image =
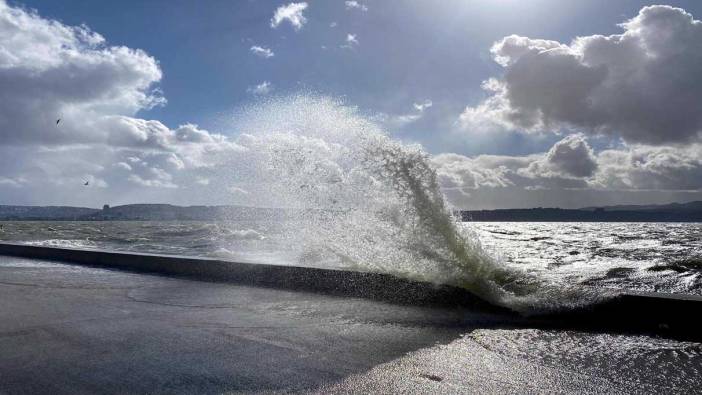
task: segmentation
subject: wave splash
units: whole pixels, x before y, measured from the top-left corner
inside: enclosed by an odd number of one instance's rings
[[[305,256],[332,256],[359,270],[383,272],[406,278],[463,287],[489,302],[526,313],[560,310],[591,303],[604,295],[568,285],[551,283],[506,266],[484,250],[475,234],[459,227],[441,190],[427,153],[418,145],[406,145],[392,139],[374,122],[338,100],[308,95],[273,99],[257,106],[244,115],[239,126],[245,132],[238,140],[248,150],[250,184],[257,184],[262,200],[300,211],[298,239],[306,248]]]

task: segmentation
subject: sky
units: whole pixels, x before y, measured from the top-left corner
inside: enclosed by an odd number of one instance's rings
[[[702,2],[669,2],[664,5],[638,1],[477,0],[411,1],[164,1],[0,1],[0,204],[100,206],[142,202],[186,204],[247,204],[237,186],[211,182],[224,159],[240,156],[247,149],[231,119],[244,110],[270,98],[304,93],[337,98],[402,142],[421,144],[430,155],[446,198],[458,208],[577,207],[611,204],[643,204],[702,199],[702,23]]]

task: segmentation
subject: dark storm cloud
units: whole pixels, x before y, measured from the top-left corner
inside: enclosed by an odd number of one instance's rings
[[[588,177],[592,175],[597,168],[597,163],[592,149],[582,135],[571,135],[556,143],[548,152],[543,162],[546,168],[558,173],[568,176],[575,177]]]

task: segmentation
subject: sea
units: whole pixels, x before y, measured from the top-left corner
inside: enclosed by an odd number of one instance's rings
[[[510,269],[557,284],[619,290],[629,290],[702,295],[702,223],[492,222],[457,222],[458,229],[469,237],[476,237],[485,252]],[[360,269],[341,255],[336,255],[317,243],[301,243],[297,235],[301,226],[300,222],[240,221],[205,222],[195,221],[1,221],[0,241],[33,245],[69,248],[105,250],[214,258],[231,261],[353,269]]]

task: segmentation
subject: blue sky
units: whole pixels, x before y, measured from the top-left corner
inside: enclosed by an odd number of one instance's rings
[[[619,33],[618,23],[635,15],[641,7],[652,3],[643,1],[592,1],[578,2],[551,0],[518,1],[514,0],[364,1],[367,11],[346,8],[344,1],[312,1],[304,14],[308,21],[298,32],[286,23],[273,30],[269,22],[276,8],[286,3],[279,1],[121,1],[117,2],[30,0],[13,3],[37,9],[41,15],[71,25],[85,24],[105,37],[111,44],[143,49],[158,60],[164,74],[159,85],[168,101],[167,105],[138,113],[141,117],[158,119],[172,127],[190,121],[207,129],[226,133],[219,122],[234,109],[253,100],[247,88],[269,80],[278,94],[293,93],[303,89],[346,99],[348,103],[370,113],[404,114],[410,112],[414,103],[429,99],[433,102],[431,113],[423,120],[393,131],[401,138],[420,142],[432,152],[453,152],[469,154],[524,154],[542,151],[554,142],[554,137],[534,141],[515,134],[503,139],[471,144],[442,139],[442,135],[465,106],[477,103],[484,95],[479,85],[484,80],[501,72],[488,52],[492,43],[511,34],[568,42],[577,36]],[[266,59],[251,55],[250,47],[254,45],[270,48],[276,56]],[[348,33],[357,35],[360,44],[350,51],[340,48]],[[697,15],[702,4],[693,1],[671,3]]]
[[[340,99],[401,141],[420,144],[430,153],[449,199],[460,207],[481,208],[546,205],[573,206],[618,203],[645,203],[702,198],[702,119],[697,114],[702,95],[695,93],[702,76],[699,54],[701,2],[672,0],[657,8],[644,1],[481,0],[409,1],[312,1],[293,3],[286,1],[75,1],[0,0],[5,32],[0,39],[0,83],[5,84],[4,113],[0,110],[0,150],[6,153],[0,161],[0,204],[98,204],[110,198],[121,204],[137,200],[182,203],[209,203],[186,192],[196,180],[204,189],[203,152],[233,152],[242,147],[232,121],[242,110],[274,98],[304,93]],[[26,120],[34,112],[63,114],[65,126],[57,133],[46,133],[47,120]],[[101,188],[88,197],[76,197],[69,185],[88,178]],[[300,22],[284,18],[276,27],[271,24],[277,10],[297,6]]]

